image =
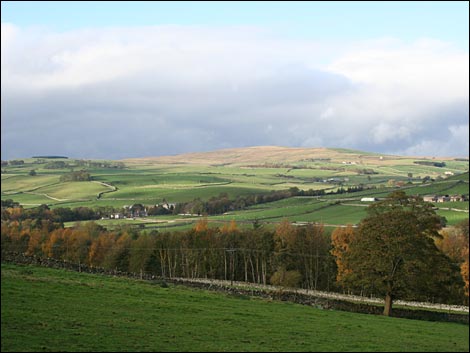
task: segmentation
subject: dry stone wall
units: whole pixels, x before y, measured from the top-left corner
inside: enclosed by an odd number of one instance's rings
[[[206,290],[221,292],[237,296],[250,297],[259,297],[274,300],[289,301],[326,310],[339,310],[360,313],[382,315],[383,307],[376,305],[350,301],[342,299],[335,299],[335,293],[330,293],[329,297],[323,295],[317,295],[313,292],[307,293],[301,290],[289,290],[272,286],[260,286],[252,284],[236,282],[232,286],[229,281],[224,281],[201,279],[171,278],[164,278],[147,273],[133,273],[110,270],[48,258],[42,258],[34,256],[27,256],[21,253],[2,252],[1,257],[2,262],[38,266],[104,275],[125,277],[152,281],[164,286],[168,283]],[[467,314],[438,311],[420,310],[394,308],[391,316],[395,317],[433,321],[442,321],[469,324],[469,315]]]

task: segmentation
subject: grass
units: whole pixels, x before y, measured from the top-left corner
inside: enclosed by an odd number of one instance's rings
[[[449,226],[455,225],[469,218],[469,214],[465,212],[456,212],[448,210],[442,210],[440,209],[435,212],[439,215],[445,217]]]
[[[278,222],[287,217],[290,221],[306,222],[316,222],[335,225],[346,224],[358,224],[360,220],[366,216],[366,205],[356,206],[345,204],[336,204],[329,202],[319,201],[313,198],[290,198],[279,201],[255,206],[242,211],[232,212],[226,215],[209,217],[209,220],[229,220],[233,219],[237,221],[253,221],[256,219],[260,221]]]
[[[345,199],[360,201],[361,197],[385,197],[397,187],[388,187],[390,179],[407,182],[409,173],[413,174],[413,184],[406,184],[402,189],[411,195],[456,194],[468,194],[468,162],[446,159],[449,169],[414,164],[415,159],[396,156],[386,156],[381,160],[378,155],[343,149],[288,149],[276,147],[247,148],[245,158],[241,150],[220,151],[209,154],[193,154],[194,160],[180,156],[126,161],[125,169],[101,168],[97,167],[87,168],[95,183],[85,182],[64,183],[59,181],[60,175],[71,170],[44,169],[45,164],[33,159],[25,159],[25,166],[6,166],[2,175],[2,200],[9,199],[19,202],[26,208],[44,204],[54,207],[85,207],[108,206],[120,207],[137,203],[148,205],[160,203],[165,199],[171,203],[189,202],[198,197],[204,201],[225,192],[230,199],[253,194],[265,194],[273,190],[285,190],[293,186],[303,190],[316,189],[336,190],[340,185],[313,180],[333,178],[348,178],[343,186],[372,185],[378,188],[355,193],[336,195],[326,195],[320,199],[333,203],[341,201],[341,205],[323,208],[324,203],[312,198],[295,198],[256,206],[225,216],[216,216],[213,220],[235,219],[241,221],[248,221],[256,219],[275,222],[287,217],[293,221],[335,224],[358,223],[365,215],[365,208],[344,205]],[[423,184],[418,178],[426,175],[445,177],[444,172],[451,168],[457,175],[436,182]],[[449,224],[454,224],[469,214],[450,210],[442,210],[442,214],[448,218]],[[373,169],[379,174],[370,175],[358,174],[357,170],[364,168]],[[468,209],[468,202],[445,206],[453,208]],[[280,161],[272,168],[264,167],[277,159]],[[39,173],[34,177],[27,174],[33,168]],[[114,190],[98,182],[110,184],[118,189]],[[302,169],[291,169],[294,164]],[[99,192],[106,192],[98,199]],[[351,161],[357,164],[343,164]],[[230,164],[231,159],[236,163]]]
[[[35,192],[42,194],[46,194],[52,197],[59,199],[70,199],[74,200],[81,199],[96,199],[98,193],[107,191],[111,190],[109,188],[98,183],[84,181],[80,182],[66,182],[46,187],[40,188]]]
[[[53,200],[43,195],[24,193],[18,194],[1,194],[1,200],[12,199],[15,201],[20,203],[25,208],[37,207],[42,204],[46,204],[51,205],[58,203],[58,201]]]
[[[469,194],[469,186],[468,182],[466,183],[453,180],[445,180],[429,184],[421,185],[407,189],[407,193],[410,194],[431,195],[435,194],[439,195],[443,195],[450,194],[448,195],[459,194]]]
[[[297,304],[233,296],[171,285],[167,288],[149,282],[79,273],[29,266],[2,264],[1,309],[1,351],[8,351],[377,351],[456,351],[469,352],[469,326],[453,323],[431,322],[322,310]]]
[[[59,176],[55,175],[38,175],[33,177],[28,175],[16,175],[5,179],[2,178],[2,193],[11,191],[18,192],[31,191],[44,186],[47,185],[55,184],[59,182]]]

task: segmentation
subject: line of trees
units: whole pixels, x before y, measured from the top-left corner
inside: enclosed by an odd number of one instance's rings
[[[70,167],[70,164],[63,161],[54,161],[49,163],[44,166],[45,169],[61,169],[65,168]]]
[[[14,166],[21,166],[25,164],[24,160],[14,160],[6,161],[2,160],[1,163],[2,166],[9,166],[7,165]]]
[[[126,165],[122,162],[114,161],[110,162],[106,161],[102,161],[82,160],[74,160],[74,163],[78,166],[80,166],[90,168],[101,168],[120,169],[124,169]]]
[[[135,229],[124,228],[111,232],[92,222],[72,228],[63,228],[60,224],[45,220],[31,220],[2,222],[1,237],[2,251],[13,251],[41,257],[48,257],[113,270],[138,273],[143,272],[168,277],[205,278],[239,281],[330,291],[345,291],[355,294],[383,296],[387,299],[384,314],[390,315],[393,300],[398,299],[430,301],[454,304],[468,303],[468,244],[466,248],[467,257],[461,268],[466,284],[466,298],[459,267],[424,237],[419,240],[413,239],[417,234],[408,232],[411,222],[401,227],[398,223],[378,217],[387,226],[393,226],[378,237],[371,219],[362,224],[357,232],[352,228],[339,228],[333,233],[332,242],[321,225],[294,226],[286,220],[279,224],[274,231],[262,227],[242,230],[233,222],[221,228],[209,228],[206,219],[200,220],[192,230],[159,234],[155,231],[138,233]],[[399,235],[404,228],[407,234]]]
[[[81,170],[79,171],[75,171],[68,173],[66,173],[60,176],[60,181],[64,182],[73,181],[73,182],[78,181],[89,181],[91,180],[91,176],[89,172],[85,170]]]
[[[208,200],[204,201],[199,198],[197,198],[189,202],[185,202],[176,204],[173,214],[177,214],[186,213],[202,215],[211,215],[222,214],[229,211],[240,210],[250,206],[277,201],[294,196],[292,190],[282,190],[280,191],[273,191],[265,193],[238,196],[232,200],[229,197],[227,193],[221,193],[217,196],[212,197]]]
[[[441,226],[440,219],[430,204],[417,197],[409,197],[401,190],[368,207],[369,214],[357,228],[349,227],[335,229],[331,236],[326,233],[322,225],[293,226],[286,218],[271,231],[257,223],[250,229],[239,229],[234,221],[221,227],[209,228],[207,218],[201,218],[191,230],[169,233],[147,232],[125,227],[111,232],[92,222],[66,229],[51,216],[51,210],[38,208],[34,218],[12,217],[21,208],[11,207],[5,210],[11,217],[1,222],[1,251],[14,251],[42,257],[50,257],[107,269],[139,273],[143,271],[166,277],[209,278],[251,282],[329,291],[345,291],[356,294],[379,296],[385,297],[384,314],[390,315],[393,301],[397,299],[428,301],[456,304],[468,303],[468,220],[455,227],[439,232]]]
[[[34,220],[39,221],[46,220],[55,223],[63,224],[64,222],[75,221],[96,220],[101,218],[103,215],[108,214],[115,209],[111,207],[99,207],[95,209],[84,207],[69,208],[61,207],[50,209],[46,204],[33,208],[25,209],[19,205],[19,203],[9,199],[5,200],[1,200],[1,218],[2,222],[7,221],[15,221],[22,222],[28,220]]]
[[[272,191],[267,193],[238,196],[234,200],[230,200],[227,193],[223,193],[213,197],[206,201],[197,198],[192,201],[177,204],[172,212],[175,214],[188,213],[201,215],[205,214],[210,215],[222,214],[231,211],[241,210],[254,205],[272,202],[296,196],[319,196],[358,192],[365,190],[364,185],[356,185],[358,186],[341,187],[336,190],[332,190],[327,192],[323,189],[315,190],[311,189],[307,190],[302,190],[297,187],[292,187],[286,190]],[[367,187],[368,190],[376,187]]]
[[[445,162],[427,161],[415,161],[412,163],[416,164],[430,166],[440,167],[441,168],[446,166],[446,164]]]
[[[125,228],[111,232],[92,222],[80,225],[74,228],[64,228],[59,224],[45,219],[2,222],[1,237],[2,251],[13,251],[41,257],[47,257],[111,269],[138,273],[143,271],[166,277],[208,278],[229,280],[327,290],[338,289],[335,285],[335,264],[330,252],[330,242],[321,225],[311,225],[303,227],[295,227],[286,220],[273,231],[261,227],[245,230],[239,229],[234,221],[220,228],[209,228],[207,219],[203,218],[191,230],[171,233],[142,232],[129,228]]]

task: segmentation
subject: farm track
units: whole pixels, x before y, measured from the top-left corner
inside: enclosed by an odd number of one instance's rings
[[[2,193],[7,194],[17,194],[26,193],[39,195],[43,195],[45,194],[35,193],[33,192],[39,189],[56,185],[60,184],[60,182],[54,182],[54,183],[42,185],[23,191],[17,191],[11,190],[5,191]]]
[[[21,192],[25,194],[38,195],[43,196],[52,200],[58,201],[61,202],[69,201],[73,201],[74,200],[66,199],[60,199],[56,198],[44,193],[39,193],[31,192],[27,191],[29,192]],[[85,200],[75,200],[78,201],[87,201]]]
[[[17,191],[19,192],[10,191],[7,193],[16,194],[25,194],[38,195],[43,196],[49,199],[60,202],[74,202],[91,201],[92,199],[93,198],[87,199],[62,199],[54,197],[45,193],[35,192],[33,192],[37,190],[43,188],[60,184],[60,182],[44,185],[30,189],[26,191]],[[91,182],[100,184],[107,187],[111,188],[112,190],[102,192],[98,193],[96,199],[100,199],[102,194],[117,191],[116,187],[106,183],[97,181],[89,181]],[[33,205],[38,205],[36,204],[30,204]]]
[[[97,195],[96,199],[99,200],[100,200],[102,195],[106,193],[116,192],[118,189],[118,188],[114,186],[103,182],[97,181],[90,181],[92,182],[100,184],[106,187],[109,187],[111,190],[100,192]]]
[[[454,208],[444,207],[439,208],[439,207],[436,209],[441,210],[447,210],[451,211],[462,212],[469,213],[469,210],[461,209]]]
[[[37,195],[42,195],[50,199],[61,202],[66,201],[72,201],[69,199],[59,199],[51,196],[47,194],[39,194]],[[85,201],[87,200],[82,200]],[[76,201],[78,201],[77,199]]]

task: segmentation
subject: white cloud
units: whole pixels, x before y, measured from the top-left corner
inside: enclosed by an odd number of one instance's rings
[[[259,28],[220,28],[167,26],[96,29],[57,33],[41,29],[25,29],[2,23],[2,158],[24,157],[38,152],[73,155],[78,157],[117,158],[253,145],[317,146],[322,145],[392,152],[411,153],[439,145],[442,151],[454,155],[468,154],[468,142],[460,143],[464,126],[468,127],[468,53],[461,53],[445,43],[427,40],[406,44],[396,40],[383,40],[346,46],[278,38]]]
[[[469,97],[469,54],[456,50],[446,43],[430,40],[421,40],[411,44],[402,44],[396,43],[390,48],[384,47],[359,49],[345,54],[329,66],[330,71],[344,75],[355,82],[364,84],[368,87],[378,91],[382,94],[393,94],[399,99],[412,102],[416,104],[428,104],[430,100],[438,99],[441,103]]]
[[[397,151],[397,153],[405,153],[410,155],[423,156],[456,156],[463,157],[468,156],[469,126],[468,124],[464,125],[450,126],[440,132],[440,138],[428,139],[424,139],[408,147],[403,151]]]
[[[466,142],[468,142],[469,138],[469,125],[467,124],[465,125],[456,125],[458,126],[453,125],[449,126],[449,130],[451,134],[451,138]]]
[[[388,123],[381,122],[372,128],[372,139],[374,143],[378,144],[382,144],[388,141],[392,141],[397,139],[402,140],[406,140],[410,138],[410,130],[405,126],[395,126]]]
[[[328,107],[321,113],[320,118],[322,120],[327,120],[334,117],[335,113],[335,109],[332,107]]]

